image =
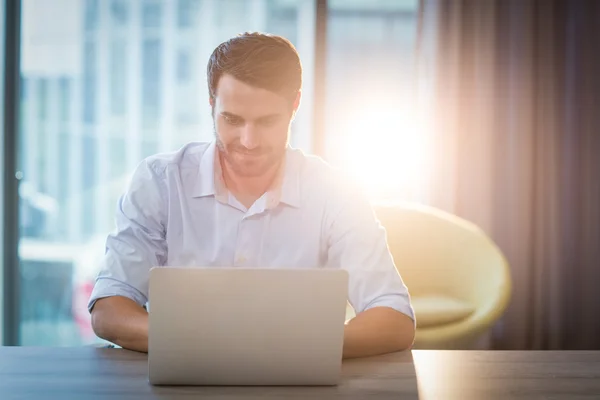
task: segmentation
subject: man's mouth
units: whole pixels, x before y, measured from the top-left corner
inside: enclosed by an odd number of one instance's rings
[[[241,151],[237,151],[235,152],[245,157],[259,157],[265,154],[264,152],[249,152]]]

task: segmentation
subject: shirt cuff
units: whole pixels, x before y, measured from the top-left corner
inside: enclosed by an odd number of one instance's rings
[[[115,296],[120,296],[128,298],[134,301],[139,305],[143,307],[147,302],[146,296],[132,286],[112,278],[98,278],[96,282],[88,303],[88,311],[90,312],[98,299]]]
[[[389,295],[384,295],[377,298],[366,306],[363,311],[373,308],[378,307],[388,307],[393,309],[409,317],[413,322],[416,328],[416,320],[414,310],[410,302],[410,299],[405,296],[393,294],[387,294]]]

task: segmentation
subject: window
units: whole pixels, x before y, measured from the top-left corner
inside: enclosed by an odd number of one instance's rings
[[[70,88],[70,82],[67,78],[59,78],[59,102],[60,114],[59,118],[62,123],[66,123],[70,118],[69,114],[70,110],[70,95],[71,97]]]
[[[96,179],[96,160],[98,148],[96,138],[91,134],[84,134],[81,138],[81,150],[83,166],[81,176],[82,204],[81,202],[82,217],[81,236],[89,238],[94,232],[94,225],[95,221],[93,217],[95,210],[96,197],[93,190],[97,184]]]
[[[121,177],[126,176],[128,172],[126,164],[126,146],[125,139],[124,135],[118,135],[118,133],[113,135],[109,142],[110,146],[110,160],[109,167],[110,171],[109,175],[110,179],[117,179],[117,180]]]
[[[157,142],[148,140],[143,143],[142,144],[142,157],[144,158],[152,155],[157,153],[159,147]]]
[[[251,15],[249,8],[253,5],[259,2],[248,2],[244,0],[229,0],[222,2],[214,2],[217,9],[216,20],[217,25],[229,29],[235,29],[234,27],[240,27],[246,24],[248,14]],[[250,25],[256,21],[252,21],[245,30],[254,30]]]
[[[159,28],[161,24],[161,4],[158,2],[150,0],[144,0],[142,7],[142,23],[144,28]]]
[[[84,45],[83,77],[83,90],[82,95],[83,121],[87,123],[95,123],[96,91],[96,59],[95,44],[90,41],[86,41]]]
[[[373,198],[414,198],[422,187],[419,182],[424,162],[425,146],[423,137],[418,134],[418,123],[415,119],[413,102],[415,76],[413,72],[415,35],[417,30],[418,0],[374,1],[359,1],[331,0],[329,4],[327,61],[325,157],[331,162],[350,171],[361,180]],[[390,144],[390,131],[396,132]]]
[[[126,108],[126,75],[127,71],[126,58],[127,43],[122,40],[115,40],[111,43],[110,66],[110,100],[111,112],[115,115],[124,115]]]
[[[52,7],[61,19],[46,18],[42,7],[30,6],[34,0],[22,0],[22,46],[19,150],[17,163],[25,175],[19,191],[20,233],[19,258],[22,281],[21,344],[38,345],[77,345],[98,341],[92,332],[86,306],[104,248],[105,236],[114,229],[115,204],[135,167],[148,155],[175,150],[187,142],[212,140],[214,135],[206,79],[206,63],[216,45],[243,31],[265,31],[286,36],[297,46],[304,68],[302,105],[292,125],[291,145],[312,151],[313,118],[316,8],[314,0],[74,0],[55,2]],[[326,54],[325,159],[360,176],[374,197],[411,197],[417,192],[418,172],[423,163],[423,144],[411,106],[414,89],[413,53],[417,20],[418,0],[328,0],[328,46]],[[395,131],[394,142],[382,144],[381,132]]]
[[[85,13],[84,24],[86,31],[91,31],[96,29],[97,25],[98,17],[97,19],[99,8],[99,0],[85,0]],[[61,15],[58,12],[57,15]],[[65,11],[67,10],[62,10]]]
[[[70,144],[73,138],[64,131],[59,133],[58,140],[58,151],[61,157],[58,158],[58,174],[61,179],[58,179],[57,202],[60,204],[66,204],[70,197],[71,186],[69,185],[71,176],[71,169],[69,160],[71,151]],[[59,208],[58,223],[56,224],[57,236],[64,240],[67,234],[67,226],[70,210],[66,207]]]
[[[183,51],[179,51],[177,59],[177,77],[178,83],[183,84],[188,83],[191,78],[191,57],[188,52],[181,50]]]
[[[36,98],[38,114],[38,119],[39,123],[37,131],[35,134],[37,137],[37,142],[41,148],[47,148],[48,144],[48,136],[46,133],[48,113],[48,105],[49,101],[48,96],[48,83],[46,79],[39,79],[37,83],[37,94]],[[49,166],[47,162],[49,154],[46,152],[40,154],[37,165],[38,171],[37,173],[40,178],[39,181],[38,190],[43,194],[47,189],[47,177],[46,172]]]
[[[312,152],[312,107],[314,77],[315,1],[308,0],[71,0],[54,4],[61,19],[42,18],[37,7],[23,7],[22,20],[24,27],[35,25],[35,37],[23,39],[23,53],[29,55],[30,66],[22,64],[21,122],[19,162],[27,181],[20,194],[20,273],[22,278],[21,343],[31,345],[79,345],[98,341],[92,332],[86,306],[104,248],[105,236],[114,229],[114,213],[118,199],[136,165],[145,157],[159,152],[172,151],[190,141],[212,140],[214,135],[206,79],[206,62],[217,44],[243,31],[265,31],[286,36],[298,47],[304,68],[303,102],[292,126],[292,144]],[[354,101],[357,92],[393,88],[389,100],[390,108],[401,104],[410,82],[410,57],[391,55],[393,49],[410,53],[411,39],[416,7],[398,7],[408,1],[392,1],[381,12],[382,1],[330,1],[330,54],[328,58],[328,116],[346,115],[357,105],[368,108],[364,102]],[[328,122],[328,134],[340,134],[329,143],[327,159],[343,161],[333,143],[345,134],[333,117]],[[373,59],[377,60],[378,74],[365,73]],[[347,4],[374,4],[357,13]],[[383,119],[390,123],[398,119],[387,114]],[[62,54],[56,60],[45,54]],[[71,45],[65,46],[65,37],[71,38]],[[40,37],[45,39],[42,47],[37,46]],[[35,64],[36,57],[46,61]]]
[[[178,0],[177,15],[177,20],[179,28],[191,28],[195,24],[197,17],[200,5],[200,0]]]
[[[73,273],[71,263],[65,259],[55,259],[48,256],[37,259],[35,254],[29,254],[27,258],[21,261],[20,265],[21,279],[21,308],[20,312],[21,322],[21,345],[49,346],[56,345],[67,345],[71,342],[78,342],[76,332],[69,328],[71,324],[71,310],[69,306],[73,288],[70,279]],[[53,326],[47,325],[50,320]]]
[[[47,110],[48,105],[47,86],[48,81],[44,79],[40,79],[37,93],[38,97],[37,99],[38,103],[38,109],[39,113],[38,117],[40,121],[46,121],[48,113]]]
[[[200,115],[197,111],[201,108],[200,102],[206,92],[199,92],[198,88],[204,83],[205,74],[196,73],[205,69],[205,64],[208,60],[202,60],[203,64],[200,65],[200,57],[194,53],[195,46],[190,43],[183,43],[177,54],[176,76],[177,84],[174,88],[174,94],[176,98],[183,98],[187,101],[179,101],[175,103],[176,122],[183,138],[183,131],[188,130],[199,130]]]
[[[112,0],[110,9],[111,13],[112,20],[114,25],[121,26],[127,24],[128,14],[128,2],[125,0]]]
[[[156,125],[159,113],[159,109],[161,105],[161,81],[163,77],[161,74],[161,42],[157,39],[149,39],[144,41],[142,51],[142,93],[144,126],[152,128]]]
[[[297,30],[298,12],[297,7],[292,7],[284,5],[280,5],[274,1],[270,9],[270,14],[268,20],[268,26],[267,31],[272,32],[278,32],[293,42],[297,42]]]

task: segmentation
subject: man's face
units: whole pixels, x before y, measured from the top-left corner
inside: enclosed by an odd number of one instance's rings
[[[223,75],[219,81],[213,106],[213,116],[217,145],[229,167],[237,174],[249,177],[260,176],[282,160],[288,143],[290,123],[297,104],[292,105],[281,96],[267,90],[250,86],[228,75]]]

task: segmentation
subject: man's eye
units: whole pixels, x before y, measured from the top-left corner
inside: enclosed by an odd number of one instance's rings
[[[261,125],[267,127],[269,127],[274,125],[277,123],[277,119],[273,118],[269,119],[268,119],[261,121]]]
[[[224,116],[225,121],[229,124],[234,125],[240,125],[242,122],[240,118],[233,117],[229,116]]]

